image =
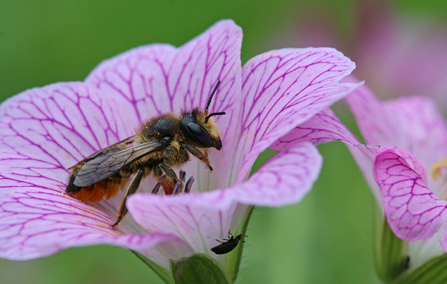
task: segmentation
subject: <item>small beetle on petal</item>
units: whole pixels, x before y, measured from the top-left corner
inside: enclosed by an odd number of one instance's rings
[[[235,249],[241,239],[241,234],[235,237],[230,233],[229,234],[229,239],[224,239],[224,242],[222,242],[216,239],[216,241],[220,242],[221,244],[216,246],[210,249],[216,254],[225,254],[230,252],[234,249]]]

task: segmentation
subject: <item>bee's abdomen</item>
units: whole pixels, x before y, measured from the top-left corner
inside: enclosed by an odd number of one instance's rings
[[[122,177],[121,175],[115,175],[106,179],[86,187],[79,187],[74,184],[75,175],[73,174],[70,179],[69,183],[67,187],[66,192],[72,197],[85,202],[86,201],[97,202],[101,201],[104,197],[108,199],[115,196],[124,185],[127,179]]]
[[[66,191],[67,193],[76,192],[80,191],[82,188],[83,187],[79,187],[74,184],[74,181],[76,177],[75,174],[72,174],[69,180],[68,187],[67,185]]]

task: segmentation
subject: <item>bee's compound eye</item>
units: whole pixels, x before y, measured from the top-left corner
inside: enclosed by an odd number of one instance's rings
[[[212,139],[209,133],[202,127],[198,124],[194,122],[189,122],[187,125],[187,127],[190,133],[202,144],[206,147],[211,147],[213,144]]]

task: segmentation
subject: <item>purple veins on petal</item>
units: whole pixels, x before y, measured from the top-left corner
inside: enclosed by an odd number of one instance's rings
[[[21,220],[33,222],[28,216],[44,211],[45,226],[28,226],[19,233],[34,237],[23,246],[12,243],[13,249],[24,251],[16,254],[0,252],[13,258],[27,259],[47,255],[67,247],[93,244],[105,242],[137,250],[164,267],[169,269],[169,259],[178,259],[197,253],[209,253],[215,239],[221,239],[240,225],[247,204],[278,206],[298,202],[311,188],[321,168],[321,158],[316,148],[307,140],[287,145],[248,180],[248,174],[257,155],[299,125],[305,122],[353,89],[355,85],[338,83],[340,79],[352,71],[354,64],[340,53],[330,49],[292,49],[273,51],[252,59],[242,69],[240,57],[242,30],[231,21],[221,21],[204,33],[181,47],[157,44],[137,48],[106,61],[93,70],[84,83],[63,83],[31,90],[4,103],[0,109],[0,142],[6,150],[0,152],[0,166],[5,166],[3,187],[15,194],[0,194],[0,214],[17,228],[22,226]],[[209,108],[210,113],[227,113],[211,118],[217,125],[224,145],[220,153],[213,149],[205,152],[214,169],[213,173],[198,159],[191,159],[184,168],[190,177],[185,185],[184,192],[190,193],[194,181],[201,194],[176,194],[182,191],[186,176],[185,171],[180,171],[178,183],[165,176],[157,181],[143,182],[138,193],[128,197],[127,204],[130,214],[116,231],[110,228],[125,193],[121,190],[116,197],[93,204],[87,204],[70,198],[63,194],[69,174],[67,168],[94,152],[134,135],[133,129],[151,116],[176,113],[181,109],[205,108],[209,95],[218,80],[222,81]],[[34,207],[16,201],[18,192],[13,186],[28,187],[38,190],[42,200],[30,199]],[[14,229],[0,230],[0,243],[14,233]],[[2,215],[11,213],[6,210],[21,210],[15,219]],[[43,243],[39,230],[48,229]],[[29,131],[26,121],[30,120],[34,132]],[[29,110],[31,105],[41,106],[35,110]],[[165,194],[157,194],[161,187],[165,189]],[[15,161],[21,161],[17,167],[11,168]],[[56,192],[55,196],[47,197],[52,190]],[[67,235],[67,230],[71,230],[74,235]],[[58,216],[49,215],[54,211]],[[18,238],[10,242],[19,242]]]
[[[277,140],[291,131],[295,127],[308,120],[320,111],[349,93],[358,86],[354,84],[344,84],[338,83],[342,78],[351,73],[355,66],[353,62],[334,49],[321,48],[323,49],[307,48],[309,49],[284,49],[271,51],[257,56],[248,61],[243,68],[243,80],[242,91],[244,100],[241,110],[241,123],[242,135],[238,141],[238,151],[242,153],[236,157],[240,173],[237,178],[237,184],[247,178],[253,163],[258,155]]]
[[[375,178],[381,189],[383,204],[385,213],[388,217],[388,221],[391,227],[397,236],[407,241],[413,241],[432,237],[436,232],[441,224],[441,219],[446,219],[446,214],[447,202],[436,197],[427,186],[423,178],[424,173],[417,170],[421,168],[422,163],[414,156],[410,153],[398,148],[392,147],[384,147],[379,152],[375,159],[374,172]]]

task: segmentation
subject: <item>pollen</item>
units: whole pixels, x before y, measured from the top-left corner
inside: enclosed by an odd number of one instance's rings
[[[442,178],[446,176],[446,173],[442,171],[445,170],[447,170],[447,158],[442,158],[442,159],[438,161],[434,164],[432,166],[430,169],[430,174],[431,178],[435,181],[437,181]]]

